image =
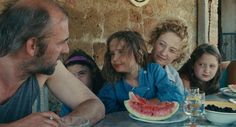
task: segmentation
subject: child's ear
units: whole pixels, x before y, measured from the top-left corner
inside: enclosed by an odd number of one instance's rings
[[[35,53],[37,49],[37,38],[33,37],[31,38],[29,38],[26,42],[26,51],[30,56],[34,56]]]

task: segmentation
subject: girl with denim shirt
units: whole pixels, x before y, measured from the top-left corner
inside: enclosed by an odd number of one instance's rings
[[[107,49],[104,60],[104,65],[102,71],[103,76],[107,81],[103,87],[100,91],[98,95],[104,104],[105,105],[106,113],[121,111],[125,111],[124,102],[125,100],[129,99],[129,95],[128,95],[130,91],[155,103],[162,101],[176,101],[180,103],[183,101],[183,97],[178,89],[175,85],[170,82],[165,71],[159,64],[147,63],[148,52],[147,51],[146,46],[142,37],[139,33],[132,31],[118,31],[110,36],[107,41]]]

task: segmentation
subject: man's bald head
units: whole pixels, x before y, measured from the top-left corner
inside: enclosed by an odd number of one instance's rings
[[[44,9],[49,12],[50,15],[54,15],[59,12],[61,12],[65,15],[68,16],[68,14],[66,12],[59,4],[52,0],[18,0],[15,4],[14,6],[19,7],[25,7],[36,8],[40,8]]]
[[[61,8],[59,4],[51,0],[18,0],[12,4],[7,8],[0,14],[0,40],[1,44],[0,51],[0,56],[4,56],[8,54],[9,53],[13,53],[15,52],[23,46],[26,40],[32,37],[36,37],[39,41],[44,39],[49,36],[50,36],[52,28],[54,28],[59,23],[68,19],[67,13],[65,12],[63,8]]]

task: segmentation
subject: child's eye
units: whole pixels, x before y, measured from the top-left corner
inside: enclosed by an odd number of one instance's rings
[[[118,53],[121,54],[125,52],[123,50],[119,50]]]
[[[210,68],[215,68],[217,66],[215,65],[210,65]]]
[[[83,75],[87,73],[85,71],[81,71],[77,73],[80,75]]]
[[[76,73],[77,78],[78,77],[83,76],[81,75],[85,75],[89,72],[86,70],[82,70]]]
[[[157,43],[161,46],[165,46],[166,45],[162,42]]]
[[[128,54],[129,50],[127,49],[122,49],[121,51],[120,49],[118,53],[122,56],[124,56]]]
[[[205,67],[206,65],[202,63],[199,63],[200,68],[201,67]]]

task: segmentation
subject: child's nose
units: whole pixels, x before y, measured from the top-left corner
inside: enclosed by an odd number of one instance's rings
[[[114,54],[112,58],[113,61],[117,61],[119,59],[119,55],[115,54]]]
[[[209,66],[205,66],[205,67],[204,71],[207,72],[209,72],[210,71],[210,67]]]

